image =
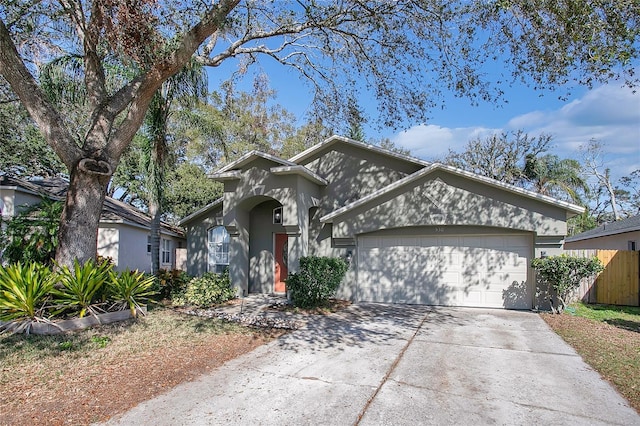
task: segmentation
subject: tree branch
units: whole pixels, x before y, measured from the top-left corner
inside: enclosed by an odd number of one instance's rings
[[[0,72],[10,84],[13,90],[39,127],[47,141],[69,169],[81,158],[81,152],[64,126],[58,124],[64,122],[63,118],[51,105],[47,100],[43,92],[21,59],[6,27],[4,21],[0,18]]]

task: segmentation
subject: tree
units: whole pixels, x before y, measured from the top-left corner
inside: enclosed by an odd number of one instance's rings
[[[568,7],[551,2],[533,4],[529,1],[423,1],[365,2],[354,0],[335,2],[302,1],[280,2],[225,0],[210,2],[135,0],[124,2],[113,0],[28,0],[21,2],[4,2],[0,7],[0,71],[36,123],[44,137],[68,169],[71,180],[60,225],[60,242],[55,259],[71,267],[75,258],[82,262],[95,255],[99,214],[109,181],[142,122],[156,90],[172,75],[179,71],[194,54],[201,63],[213,67],[238,59],[240,73],[263,56],[295,70],[312,85],[317,113],[340,121],[345,109],[344,100],[359,90],[368,90],[378,101],[381,124],[392,126],[407,120],[423,120],[429,108],[436,106],[446,90],[473,99],[500,99],[501,82],[488,80],[482,65],[490,61],[504,61],[512,76],[530,80],[538,87],[558,87],[571,78],[588,85],[620,76],[630,86],[638,83],[634,76],[640,5],[623,0],[606,3],[572,2]],[[72,70],[82,76],[87,101],[73,112],[60,109],[47,97],[39,79],[43,64],[71,53],[82,59],[82,67]],[[135,68],[131,75],[115,82],[107,80],[107,68]]]
[[[15,175],[52,177],[61,174],[65,171],[64,166],[44,139],[24,108],[10,90],[5,82],[0,82],[0,171]]]
[[[202,167],[196,164],[188,162],[182,162],[177,167],[168,177],[168,184],[164,195],[167,207],[165,211],[170,220],[176,221],[194,212],[220,197],[223,191],[222,184],[209,179]]]
[[[610,168],[605,165],[603,147],[599,141],[591,139],[588,143],[580,147],[584,161],[587,178],[591,184],[590,193],[590,206],[591,214],[595,217],[596,225],[617,220],[640,213],[640,170],[636,170],[616,181],[612,178]]]
[[[526,158],[524,173],[525,177],[528,179],[533,190],[541,194],[551,196],[575,203],[583,203],[581,195],[587,192],[588,188],[586,183],[582,176],[582,168],[579,162],[574,159],[560,159],[557,155],[549,154],[539,157],[529,154]]]
[[[192,62],[187,65],[178,73],[166,80],[154,95],[148,111],[145,126],[147,136],[143,159],[143,170],[146,170],[146,195],[149,213],[152,219],[150,228],[151,242],[152,273],[157,273],[160,265],[160,229],[167,170],[169,163],[169,150],[167,137],[170,116],[174,102],[179,102],[187,108],[206,97],[207,87],[207,81],[202,68],[199,64]]]
[[[510,133],[494,134],[485,138],[477,138],[469,142],[461,153],[457,153],[450,150],[444,162],[450,165],[509,184],[524,186],[527,179],[525,168],[526,164],[546,152],[552,137],[544,134],[537,137],[532,137],[521,131]]]

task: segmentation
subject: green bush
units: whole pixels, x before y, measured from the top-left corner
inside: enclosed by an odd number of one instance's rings
[[[178,297],[174,299],[174,304],[186,304],[201,307],[208,307],[225,302],[232,299],[236,296],[236,289],[231,286],[228,270],[221,274],[206,273],[201,277],[197,277],[190,280],[182,297]]]
[[[570,293],[572,291],[579,287],[582,279],[599,274],[605,269],[597,257],[590,258],[574,257],[563,254],[559,256],[552,256],[541,258],[534,258],[530,264],[536,271],[541,280],[548,283],[555,291],[559,300],[559,308],[561,312],[566,306],[566,300]],[[553,304],[553,300],[550,300],[554,311]]]
[[[47,314],[46,305],[55,281],[55,275],[51,273],[48,267],[34,263],[23,264],[17,263],[6,267],[0,266],[0,321],[8,322],[0,328],[1,329],[15,323],[20,324],[18,330],[29,332],[30,324],[35,321],[46,321]]]
[[[56,302],[59,306],[61,311],[72,309],[78,310],[80,319],[88,313],[95,314],[99,313],[98,306],[106,302],[107,294],[106,284],[109,280],[109,276],[112,266],[110,263],[95,263],[92,259],[81,265],[75,260],[73,270],[65,266],[61,268],[58,274],[58,280],[61,287],[51,290]]]
[[[109,274],[110,278],[109,285],[109,299],[114,300],[116,306],[121,308],[125,306],[129,308],[133,317],[136,317],[138,310],[142,312],[140,304],[146,301],[157,293],[153,287],[156,280],[154,276],[147,276],[142,272],[136,271],[129,271],[128,269],[123,272],[119,273],[112,271]]]
[[[305,308],[321,306],[327,303],[330,298],[334,296],[348,268],[348,264],[341,258],[319,257],[311,256],[300,258],[300,269],[298,273],[291,273],[286,281],[288,290],[294,306]]]
[[[155,288],[157,295],[160,299],[172,299],[180,297],[184,294],[188,283],[192,279],[186,272],[179,270],[169,270],[161,269],[156,273]]]
[[[51,266],[53,262],[58,239],[59,222],[63,207],[62,202],[55,202],[44,198],[40,203],[27,208],[11,219],[6,222],[6,230],[0,234],[0,250],[4,261],[10,264],[21,262],[26,263],[35,262]]]

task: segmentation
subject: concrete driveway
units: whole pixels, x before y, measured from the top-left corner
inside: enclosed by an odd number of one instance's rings
[[[339,314],[311,319],[305,329],[298,330],[230,362],[195,381],[178,386],[166,394],[144,403],[108,423],[114,425],[272,425],[336,425],[551,424],[592,425],[603,424],[640,425],[640,416],[534,313],[496,310],[367,304],[353,306]]]

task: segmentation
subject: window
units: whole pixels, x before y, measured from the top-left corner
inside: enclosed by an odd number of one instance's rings
[[[229,266],[229,234],[223,226],[218,226],[210,229],[208,232],[208,272],[221,273]]]
[[[636,251],[637,247],[636,241],[628,241],[628,250],[632,251]]]
[[[282,224],[282,217],[283,209],[282,207],[278,207],[273,210],[273,223],[276,224]]]
[[[149,234],[147,237],[147,253],[150,254],[151,252],[151,237]]]
[[[166,239],[162,239],[162,248],[161,259],[161,263],[166,264],[172,263],[171,262],[171,241]]]

